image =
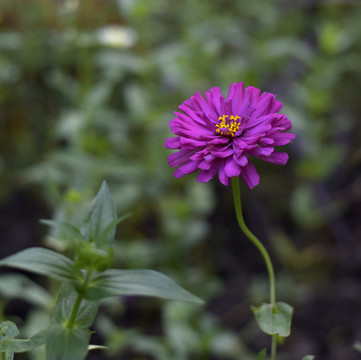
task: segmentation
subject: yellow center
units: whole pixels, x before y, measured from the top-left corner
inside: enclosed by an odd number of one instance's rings
[[[228,115],[224,115],[219,117],[218,121],[220,121],[221,122],[215,126],[217,127],[216,132],[217,132],[223,135],[234,136],[235,133],[239,130],[240,124],[240,122],[236,120],[242,118],[238,116]]]

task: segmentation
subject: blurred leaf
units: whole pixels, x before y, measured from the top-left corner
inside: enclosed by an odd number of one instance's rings
[[[51,297],[49,293],[44,289],[25,276],[18,274],[4,274],[0,276],[0,292],[1,296],[8,299],[19,298],[38,306],[48,307],[51,301]]]
[[[25,270],[49,277],[57,280],[75,283],[82,278],[82,273],[74,267],[74,262],[68,258],[56,252],[43,248],[38,248],[29,248],[3,259],[0,262],[0,266],[6,266]]]
[[[126,295],[133,295],[152,296],[171,300],[190,301],[190,302],[203,303],[203,301],[182,288],[178,285],[170,278],[158,272],[151,270],[119,270],[111,269],[95,275],[91,278],[88,290],[85,295],[85,298],[94,300],[113,296]]]
[[[256,358],[256,360],[265,360],[267,355],[267,350],[265,347],[264,349],[260,351]]]
[[[58,325],[53,325],[47,330],[46,349],[46,360],[67,360],[72,359],[81,360],[85,359],[88,352],[88,346],[91,332],[87,329],[79,328],[67,329],[62,326]]]
[[[82,236],[89,242],[95,242],[97,247],[101,247],[104,245],[111,245],[114,239],[115,233],[115,228],[108,228],[110,224],[112,224],[117,220],[117,216],[114,202],[109,189],[105,181],[103,181],[100,189],[88,214],[85,219],[81,229]],[[107,228],[107,235],[103,234]]]
[[[323,179],[328,176],[333,172],[337,164],[341,161],[344,151],[340,146],[332,145],[329,146],[325,145],[321,149],[317,148],[310,156],[301,161],[298,165],[297,171],[299,175],[311,180],[316,180]]]
[[[360,341],[356,341],[353,345],[353,349],[361,353],[361,343]]]
[[[307,185],[299,185],[295,190],[292,196],[291,201],[291,205],[294,217],[296,221],[304,227],[313,228],[323,224],[325,221],[325,216],[321,212],[316,204],[315,199],[314,192],[311,186]]]
[[[56,227],[57,227],[62,230],[69,236],[69,240],[81,241],[85,241],[81,234],[78,228],[72,224],[64,222],[51,220],[40,220],[41,223],[49,226]]]
[[[303,359],[301,360],[312,360],[316,357],[312,355],[310,355],[303,357]]]
[[[285,337],[290,335],[291,328],[291,322],[293,311],[292,306],[282,302],[277,302],[275,307],[271,304],[264,304],[260,307],[251,307],[254,313],[258,324],[262,331],[270,335],[277,335]]]

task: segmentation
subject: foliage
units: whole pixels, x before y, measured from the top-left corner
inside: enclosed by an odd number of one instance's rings
[[[175,300],[197,302],[202,301],[177,285],[174,281],[162,274],[151,270],[125,270],[109,269],[112,261],[111,252],[115,234],[114,227],[118,221],[114,203],[108,185],[104,181],[83,223],[81,231],[69,224],[66,228],[71,230],[79,235],[81,241],[77,243],[76,262],[54,251],[43,248],[30,248],[0,260],[0,265],[25,270],[63,282],[55,306],[52,312],[51,324],[48,329],[42,330],[28,340],[13,340],[19,332],[15,324],[9,321],[1,323],[0,336],[1,349],[6,355],[6,359],[11,360],[14,353],[28,351],[45,344],[47,360],[54,359],[66,359],[71,358],[79,360],[85,359],[88,350],[91,332],[89,328],[93,323],[99,307],[99,300],[112,296],[127,295],[143,295]],[[82,251],[83,243],[88,244],[88,252]]]

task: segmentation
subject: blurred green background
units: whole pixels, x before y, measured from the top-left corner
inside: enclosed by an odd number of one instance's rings
[[[132,211],[132,216],[120,225],[117,233],[116,266],[122,268],[150,268],[166,273],[187,289],[206,300],[206,307],[140,298],[123,298],[104,301],[94,327],[93,343],[111,346],[108,352],[96,350],[87,359],[156,360],[249,360],[270,342],[258,329],[249,307],[268,300],[267,274],[260,255],[237,228],[233,208],[231,190],[214,181],[206,184],[197,183],[195,174],[176,180],[165,159],[171,153],[163,147],[164,140],[171,135],[168,125],[177,106],[196,92],[219,86],[225,93],[231,83],[241,81],[276,94],[294,125],[295,141],[286,147],[291,159],[285,167],[255,162],[262,178],[260,185],[251,191],[243,184],[244,213],[249,226],[264,242],[274,259],[278,280],[278,298],[295,306],[295,314],[291,337],[284,342],[279,359],[299,359],[308,354],[315,354],[317,360],[359,359],[352,345],[361,338],[361,267],[360,224],[361,178],[359,173],[361,157],[361,7],[359,0],[254,0],[26,0],[0,0],[0,253],[2,257],[31,246],[44,246],[71,254],[71,242],[38,223],[42,217],[81,223],[83,210],[88,208],[103,179],[107,180],[115,199],[119,215]],[[45,326],[59,285],[38,277],[1,271],[0,280],[0,316],[17,322],[23,338]],[[41,349],[29,355],[17,355],[16,359],[41,360]]]

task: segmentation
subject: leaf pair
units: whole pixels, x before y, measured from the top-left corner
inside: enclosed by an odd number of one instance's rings
[[[200,303],[204,302],[178,285],[170,278],[158,272],[151,270],[124,270],[110,269],[102,272],[93,272],[86,289],[84,289],[84,296],[86,299],[97,300],[113,296],[122,295],[132,295],[153,296],[165,299],[196,302]],[[74,261],[54,251],[42,248],[29,248],[6,258],[0,261],[0,266],[7,266],[29,271],[71,284],[77,289],[83,285],[84,273],[76,267]]]

